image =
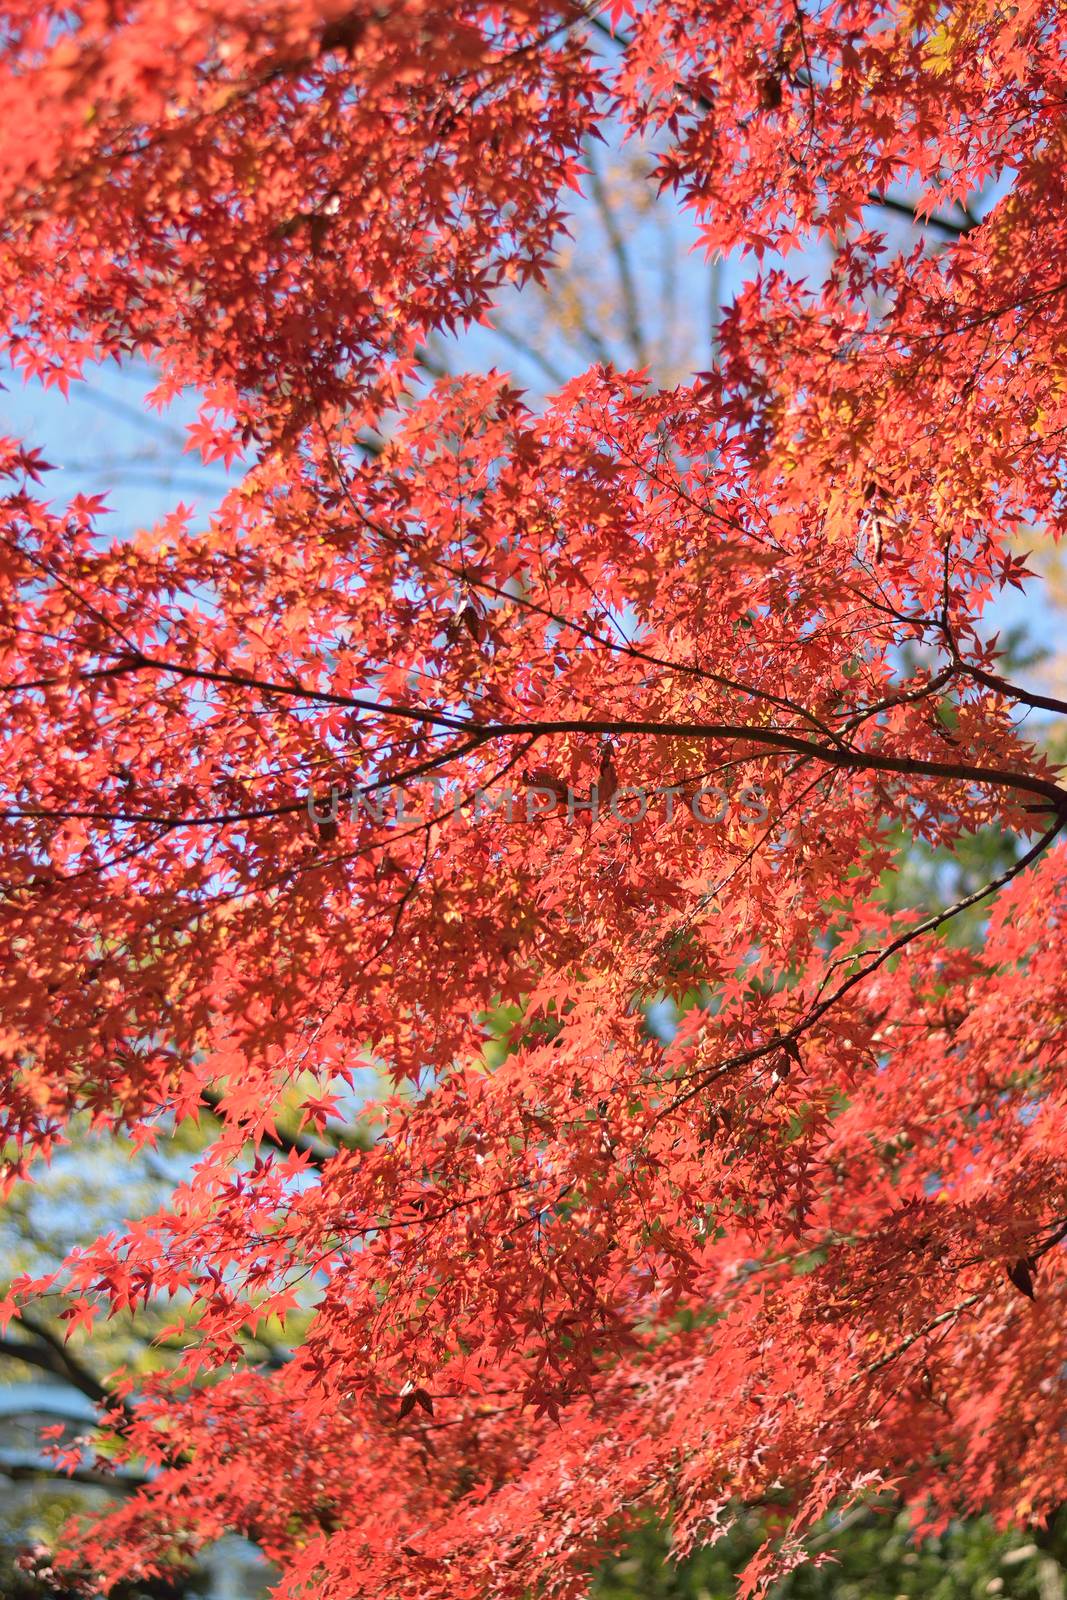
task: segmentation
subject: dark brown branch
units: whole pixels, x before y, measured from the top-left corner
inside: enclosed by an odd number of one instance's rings
[[[916,209],[911,203],[872,191],[868,196],[870,203],[886,210],[905,217],[918,227],[937,229],[954,238],[962,237],[973,230],[978,224],[977,218],[969,217],[959,221],[938,215],[922,216],[917,213]]]
[[[257,1142],[268,1146],[283,1154],[299,1154],[307,1157],[311,1166],[321,1171],[329,1159],[338,1153],[338,1148],[326,1141],[304,1133],[289,1134],[276,1130],[264,1130],[257,1135]],[[205,1087],[201,1092],[200,1099],[202,1106],[214,1116],[222,1120],[221,1106],[224,1096],[217,1091]]]
[[[695,1082],[680,1095],[665,1106],[656,1118],[657,1122],[674,1114],[720,1076],[761,1059],[769,1054],[795,1050],[799,1040],[806,1033],[851,990],[920,937],[937,929],[1003,888],[1032,864],[1046,851],[1067,824],[1067,810],[1061,810],[1052,825],[1022,857],[1003,873],[947,908],[901,934],[880,950],[867,953],[875,958],[846,979],[825,999],[818,999],[791,1028],[757,1045],[752,1046],[695,1075]],[[862,952],[853,957],[857,961],[864,959]]]
[[[8,819],[33,818],[56,821],[73,820],[120,823],[124,825],[149,824],[168,830],[180,828],[219,827],[298,814],[307,811],[309,802],[307,796],[299,800],[234,812],[194,816],[178,814],[107,811],[86,808],[30,807],[0,811],[0,817]],[[480,747],[482,739],[474,739],[375,781],[349,788],[336,788],[337,802],[354,800],[358,796],[366,797],[382,789],[402,785],[450,763]]]
[[[25,1363],[62,1380],[99,1404],[105,1399],[104,1391],[97,1385],[74,1379],[68,1369],[59,1361],[48,1347],[37,1343],[11,1339],[7,1337],[0,1337],[0,1357]]]
[[[1067,715],[1067,702],[1058,698],[1034,693],[1013,684],[999,676],[961,660],[958,663],[959,670],[967,676],[1009,698],[1032,707],[1048,710],[1061,715]]]
[[[22,1310],[15,1319],[31,1337],[28,1341],[0,1338],[0,1355],[25,1362],[60,1379],[98,1405],[114,1406],[115,1399],[104,1385],[74,1354],[68,1345],[45,1326],[36,1322],[28,1313]]]
[[[372,711],[383,717],[397,717],[448,730],[465,732],[472,738],[471,748],[491,740],[565,735],[645,735],[659,737],[744,742],[767,752],[784,751],[815,759],[835,768],[861,772],[875,771],[914,777],[973,783],[1035,795],[1057,816],[1067,816],[1067,792],[1053,781],[1034,774],[959,762],[941,762],[918,757],[890,756],[841,744],[823,745],[790,732],[756,725],[600,718],[573,718],[507,723],[484,723],[425,708],[313,690],[303,685],[287,685],[257,680],[243,674],[229,674],[145,659],[143,666],[209,681]],[[3,817],[54,817],[62,814],[43,808],[26,808],[1,812]],[[153,822],[168,820],[152,817],[128,818],[92,813],[99,820],[137,820]],[[176,819],[171,825],[186,825],[190,819]]]
[[[984,767],[965,762],[943,762],[914,757],[895,757],[838,744],[824,746],[786,730],[770,729],[758,725],[594,718],[573,718],[507,723],[483,722],[428,708],[314,689],[300,683],[284,684],[256,678],[248,674],[207,669],[143,656],[136,658],[140,668],[282,696],[362,710],[385,717],[394,717],[469,735],[474,745],[497,739],[564,734],[593,735],[603,734],[712,739],[730,742],[743,741],[772,750],[784,750],[823,761],[829,765],[855,771],[874,771],[983,784],[1033,794],[1045,800],[1057,815],[1067,813],[1067,792],[1049,779],[1034,774]]]
[[[868,194],[869,203],[908,218],[915,226],[937,229],[955,238],[963,236],[979,225],[979,220],[966,213],[961,221],[939,216],[920,216],[913,205],[905,201],[873,191]],[[629,36],[613,29],[600,15],[592,15],[587,19],[601,35],[622,51],[630,50],[634,43]],[[674,86],[680,94],[684,94],[695,108],[703,112],[713,111],[712,102],[705,96],[692,90],[686,84],[678,83]],[[806,72],[811,78],[810,65]]]
[[[87,1468],[68,1469],[57,1466],[53,1467],[43,1462],[39,1464],[5,1464],[0,1458],[0,1477],[13,1481],[28,1481],[45,1480],[61,1483],[70,1483],[116,1491],[132,1492],[147,1486],[150,1480],[142,1476],[125,1472],[111,1474]]]

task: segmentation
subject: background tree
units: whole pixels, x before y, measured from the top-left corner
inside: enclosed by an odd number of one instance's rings
[[[750,1563],[751,1580],[789,1565],[828,1507],[890,1485],[942,1518],[954,1504],[1028,1517],[1059,1504],[1061,1464],[1035,1426],[1058,1374],[1061,965],[1056,946],[1064,791],[1014,715],[1063,706],[1005,678],[980,625],[991,592],[1022,579],[1018,527],[1060,525],[1058,238],[1049,20],[985,15],[741,16],[649,7],[618,54],[581,12],[372,13],[279,7],[9,14],[11,103],[41,137],[5,150],[10,352],[23,368],[68,381],[90,357],[151,357],[163,399],[196,387],[205,405],[191,436],[207,458],[255,460],[205,532],[179,510],[134,542],[108,541],[91,500],[58,513],[34,495],[39,460],[13,444],[5,543],[9,910],[9,1156],[13,1179],[78,1113],[144,1140],[210,1104],[221,1132],[170,1205],[70,1260],[60,1281],[69,1323],[154,1300],[186,1318],[182,1366],[117,1390],[112,1447],[159,1473],[83,1553],[123,1582],[235,1525],[282,1560],[290,1591],[380,1592],[574,1588],[643,1507],[672,1511],[679,1548],[717,1533],[741,1501],[783,1506],[781,1548]],[[481,314],[508,281],[541,272],[584,148],[609,115],[665,141],[660,174],[685,186],[711,245],[784,250],[820,232],[836,243],[831,273],[813,293],[780,272],[745,284],[721,323],[721,361],[693,387],[668,390],[594,367],[536,414],[494,377],[448,378],[417,398],[428,340]],[[462,797],[526,771],[555,789],[725,785],[732,804],[712,835],[688,808],[518,827],[473,807],[384,831],[370,814],[308,826],[305,799],[444,776]],[[881,890],[903,835],[942,850],[984,827],[1020,838],[1000,876],[933,918],[894,912]],[[411,1087],[370,1112],[380,1136],[366,1152],[277,1148],[276,1105],[294,1082],[312,1131],[369,1058]],[[894,256],[868,227],[872,179],[926,182],[951,251]],[[243,1365],[247,1328],[314,1313],[293,1359],[276,1372]],[[978,949],[953,949],[935,936],[1002,889]],[[978,227],[966,212],[993,167],[1015,185]],[[641,1013],[664,997],[680,1019],[668,1043],[649,1035]],[[505,1006],[510,1030],[487,1057],[484,1033]],[[13,1285],[13,1313],[57,1285]]]

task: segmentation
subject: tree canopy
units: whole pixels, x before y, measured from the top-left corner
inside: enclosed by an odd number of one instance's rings
[[[592,1566],[650,1513],[669,1515],[678,1552],[715,1542],[743,1511],[766,1514],[744,1581],[755,1592],[800,1560],[825,1514],[892,1491],[935,1531],[958,1509],[1034,1522],[1064,1502],[1063,1390],[1067,1147],[1064,1065],[1067,793],[1047,742],[1067,703],[1010,679],[986,615],[1000,590],[1029,583],[1024,544],[1062,534],[1067,423],[1063,21],[1059,6],[707,0],[340,3],[336,0],[25,0],[0,6],[5,129],[0,142],[0,347],[22,375],[66,388],[103,360],[150,362],[157,405],[197,396],[189,448],[241,471],[206,522],[182,503],[152,528],[117,527],[101,497],[54,503],[34,440],[4,440],[0,540],[3,1157],[14,1190],[86,1122],[146,1148],[201,1116],[216,1130],[160,1207],[10,1286],[7,1319],[58,1306],[71,1331],[151,1305],[177,1366],[118,1377],[102,1391],[101,1467],[136,1464],[144,1487],[75,1537],[72,1558],[100,1585],[130,1583],[229,1529],[249,1534],[280,1567],[280,1595],[393,1600],[584,1593]],[[648,183],[678,190],[711,256],[745,255],[747,276],[687,381],[598,361],[535,405],[503,372],[427,375],[426,343],[486,320],[513,284],[546,283],[576,189],[601,181],[587,151],[622,138],[655,152]],[[964,858],[975,839],[1006,841],[1001,868],[931,912],[891,890],[915,843]],[[287,1346],[285,1360],[248,1359],[256,1330]],[[899,210],[923,225],[902,250],[887,230]],[[390,1087],[370,1104],[354,1092],[371,1067]]]

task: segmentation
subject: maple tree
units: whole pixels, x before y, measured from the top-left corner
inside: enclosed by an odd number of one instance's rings
[[[1047,1421],[1062,1385],[1065,969],[1067,793],[1026,718],[1067,706],[1007,680],[982,618],[999,588],[1028,581],[1019,530],[1064,527],[1063,134],[1059,7],[845,3],[581,5],[92,0],[62,5],[4,5],[1,275],[6,355],[25,375],[67,386],[102,359],[150,361],[158,404],[197,393],[191,448],[246,469],[203,528],[184,504],[150,530],[114,529],[100,500],[48,501],[33,441],[4,443],[1,568],[4,1126],[7,1183],[28,1182],[78,1116],[144,1144],[209,1111],[220,1130],[166,1205],[10,1288],[8,1317],[58,1295],[71,1330],[148,1303],[189,1317],[178,1368],[115,1381],[103,1403],[102,1462],[139,1462],[146,1486],[78,1537],[76,1557],[106,1586],[150,1573],[229,1528],[248,1532],[281,1567],[281,1595],[572,1594],[642,1514],[669,1512],[680,1551],[717,1538],[741,1504],[776,1508],[745,1582],[755,1589],[805,1556],[804,1536],[828,1510],[890,1487],[935,1527],[957,1508],[1034,1520],[1062,1503],[1065,1446]],[[589,141],[612,125],[657,142],[656,180],[681,190],[710,252],[758,258],[720,323],[718,360],[679,387],[596,364],[535,408],[499,373],[418,378],[425,340],[488,317],[507,284],[545,278]],[[993,829],[1017,839],[1009,866],[942,911],[899,910],[883,886],[912,839],[948,850]],[[368,1061],[392,1078],[364,1147],[327,1136]],[[248,1328],[295,1329],[291,1359],[277,1367],[246,1361]],[[888,249],[884,218],[899,206],[930,222],[913,247]],[[503,796],[522,783],[577,802],[508,810]],[[790,268],[820,238],[835,247],[823,282]],[[981,905],[981,941],[954,945],[952,923]],[[375,796],[412,796],[409,820],[379,817]],[[662,998],[678,1017],[666,1041],[644,1019]]]

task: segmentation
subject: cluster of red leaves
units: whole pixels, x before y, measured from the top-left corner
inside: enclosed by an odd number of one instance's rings
[[[237,1527],[280,1560],[284,1595],[448,1597],[580,1592],[589,1566],[646,1507],[671,1513],[679,1546],[716,1535],[739,1502],[789,1504],[783,1544],[749,1570],[753,1586],[801,1555],[803,1532],[831,1505],[890,1484],[938,1517],[965,1506],[1038,1516],[1062,1499],[1066,1447],[1040,1420],[1062,1386],[1067,1200],[1064,790],[1020,722],[1038,700],[1002,680],[980,621],[990,597],[1025,574],[1013,542],[1021,525],[1063,526],[1067,314],[1059,7],[831,5],[649,2],[612,44],[588,7],[559,3],[92,0],[46,7],[3,6],[0,276],[7,347],[24,371],[67,383],[90,358],[148,354],[164,399],[191,385],[205,400],[194,442],[209,454],[247,449],[248,474],[201,530],[182,506],[160,528],[119,539],[92,502],[56,509],[35,497],[41,462],[8,443],[0,552],[4,1130],[13,1182],[80,1109],[142,1137],[211,1103],[224,1129],[167,1209],[73,1256],[62,1277],[72,1321],[178,1294],[196,1317],[182,1370],[119,1392],[115,1448],[158,1469],[151,1484],[86,1538],[81,1554],[112,1581]],[[595,368],[534,415],[500,378],[464,377],[405,400],[422,338],[484,315],[503,281],[544,271],[582,138],[606,118],[660,136],[663,179],[685,188],[715,249],[835,239],[834,265],[821,289],[772,271],[747,284],[725,320],[718,370],[675,392]],[[994,824],[1023,840],[977,952],[944,945],[940,918],[889,914],[878,890],[900,834],[941,846]],[[687,808],[528,821],[473,804],[532,773],[549,786],[719,787],[735,799],[714,827]],[[891,256],[867,209],[872,191],[909,179],[943,215],[993,173],[1011,185],[987,218],[944,248]],[[369,1151],[278,1138],[280,1097],[310,1072],[309,1125],[370,1058],[395,1077]],[[337,825],[309,823],[306,795],[373,793],[433,776],[469,799],[390,830],[366,806]],[[246,1329],[313,1302],[314,1319],[279,1372],[240,1365]],[[644,1026],[645,1002],[697,992],[666,1046]],[[487,1015],[513,1019],[502,1062],[483,1055]],[[390,406],[401,420],[378,454],[359,441]]]

